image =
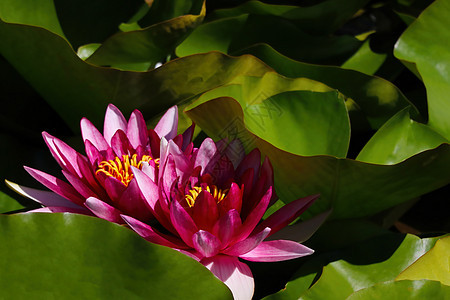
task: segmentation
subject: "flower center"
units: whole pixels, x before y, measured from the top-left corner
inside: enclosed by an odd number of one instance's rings
[[[198,187],[194,187],[190,190],[189,191],[187,195],[185,195],[185,199],[189,207],[193,207],[198,196],[201,192],[201,191],[205,190],[209,192],[213,197],[216,202],[217,203],[221,202],[226,196],[229,189],[222,190],[217,188],[218,187],[214,185],[210,186],[206,186],[206,188]]]
[[[143,155],[141,159],[138,161],[136,153],[130,157],[129,155],[122,155],[122,158],[117,157],[113,160],[104,161],[100,162],[97,169],[96,174],[103,173],[110,177],[113,177],[122,182],[127,187],[129,183],[133,177],[131,166],[141,169],[142,167],[142,163],[150,161],[154,159],[148,155]],[[159,166],[159,159],[154,160],[156,166]]]

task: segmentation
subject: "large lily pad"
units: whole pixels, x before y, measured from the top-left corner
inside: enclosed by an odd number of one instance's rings
[[[328,0],[314,5],[303,7],[284,5],[274,5],[268,4],[258,1],[248,1],[241,5],[227,9],[222,9],[214,11],[209,18],[210,20],[237,16],[244,14],[252,14],[264,16],[276,16],[284,18],[291,21],[304,31],[313,34],[324,35],[332,33],[339,28],[369,1],[367,0],[355,0],[345,1],[345,5],[341,0]]]
[[[150,67],[154,67],[156,63],[163,61],[170,55],[178,44],[182,42],[185,37],[189,35],[194,28],[201,23],[207,10],[204,3],[202,9],[198,15],[186,15],[159,23],[153,25],[146,28],[126,32],[118,33],[112,36],[103,43],[86,61],[96,65],[117,67],[121,69],[141,71],[145,71]],[[145,68],[142,70],[142,63],[148,63]]]
[[[198,299],[231,299],[231,294],[227,287],[203,266],[191,258],[171,249],[149,243],[127,228],[95,218],[69,214],[24,214],[9,216],[0,216],[0,252],[2,257],[7,258],[0,261],[0,284],[2,288],[2,298],[56,298],[73,299],[116,298],[139,299],[150,297],[158,299],[179,299],[187,297]]]
[[[420,300],[424,299],[445,300],[449,298],[450,294],[450,287],[442,284],[436,281],[424,280],[410,281],[409,279],[396,282],[388,282],[375,285],[366,289],[363,289],[354,293],[347,298],[349,300],[378,299],[401,299]]]
[[[365,146],[357,157],[357,160],[371,163],[382,164],[396,164],[420,152],[434,148],[443,143],[448,143],[448,140],[436,132],[428,126],[411,120],[408,107],[398,113],[381,128],[377,132]]]
[[[274,146],[282,139],[287,143],[293,142],[283,127],[276,130],[254,133],[247,126],[249,111],[242,108],[239,102],[231,98],[217,98],[198,105],[194,103],[186,112],[207,134],[217,139],[224,138],[240,138],[248,150],[256,146],[270,158],[275,170],[275,185],[280,198],[287,203],[303,196],[320,193],[321,197],[304,215],[315,215],[328,209],[333,208],[332,218],[351,218],[367,216],[401,203],[450,183],[450,176],[448,169],[450,162],[450,148],[449,144],[443,144],[434,149],[425,151],[411,157],[395,165],[378,165],[324,155],[320,156],[303,156],[284,151]],[[283,110],[282,118],[293,119],[299,114],[295,109]],[[318,135],[318,139],[326,138]],[[302,127],[295,130],[304,130]]]
[[[450,10],[450,2],[445,0],[437,0],[430,5],[403,34],[398,41],[395,47],[394,53],[396,57],[407,62],[414,62],[427,89],[429,125],[445,137],[450,140],[450,101],[447,100],[450,93],[450,52],[448,46],[448,42],[450,39],[450,31],[445,29],[450,27],[450,20],[447,15]]]
[[[302,299],[345,299],[356,291],[370,287],[382,282],[394,280],[397,275],[433,247],[438,238],[421,239],[412,235],[400,235],[392,233],[378,236],[342,250],[322,254],[317,256],[299,269],[296,275],[296,279],[287,284],[286,289],[268,297],[268,299],[291,299],[295,298]],[[314,284],[308,290],[304,283],[312,282],[311,274],[315,274],[327,260],[332,262],[324,266],[320,276]],[[316,272],[311,266],[316,266]]]
[[[412,280],[425,279],[441,281],[443,284],[450,285],[450,236],[448,237],[444,237],[437,241],[434,247],[400,274],[395,280],[403,280],[407,279]]]
[[[281,74],[292,78],[303,77],[309,78],[323,83],[333,88],[338,90],[351,99],[357,104],[351,109],[356,113],[360,113],[362,117],[368,122],[373,129],[377,129],[400,110],[409,106],[413,107],[412,115],[417,115],[417,111],[411,103],[394,84],[388,81],[378,77],[370,76],[360,72],[332,66],[325,66],[309,64],[293,60],[283,55],[275,50],[267,44],[259,44],[241,51],[240,54],[246,53],[254,55],[262,60]],[[351,128],[359,130],[363,129],[363,125],[360,121],[358,126]]]

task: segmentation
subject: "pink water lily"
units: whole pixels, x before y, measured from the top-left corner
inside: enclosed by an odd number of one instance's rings
[[[105,117],[103,135],[98,131],[90,121],[85,118],[81,119],[81,130],[87,156],[79,153],[62,141],[44,132],[43,137],[53,156],[61,167],[64,176],[68,182],[30,167],[25,167],[27,172],[53,192],[36,190],[8,182],[11,187],[20,193],[42,204],[44,207],[29,212],[67,212],[91,215],[95,215],[109,221],[123,224],[124,220],[119,216],[128,215],[145,222],[154,218],[146,203],[133,176],[132,168],[137,168],[152,179],[158,174],[160,143],[161,138],[172,140],[182,149],[186,149],[191,143],[194,126],[190,127],[183,135],[177,135],[178,113],[176,105],[169,109],[160,120],[154,129],[148,130],[142,114],[136,109],[127,121],[117,107],[111,104],[107,108]]]
[[[148,241],[173,248],[190,256],[204,265],[230,288],[235,299],[251,299],[254,291],[254,282],[250,268],[239,259],[258,262],[270,262],[288,260],[312,254],[314,251],[292,240],[265,240],[289,224],[313,203],[317,195],[299,199],[286,205],[261,222],[261,220],[268,207],[277,199],[273,187],[273,169],[267,157],[261,165],[261,154],[257,148],[245,156],[237,140],[227,144],[224,140],[216,143],[209,138],[205,139],[198,149],[183,149],[174,141],[161,138],[159,172],[157,176],[151,176],[143,170],[132,166],[132,171],[138,187],[141,191],[153,214],[159,222],[154,226],[130,216],[120,215],[130,227]]]

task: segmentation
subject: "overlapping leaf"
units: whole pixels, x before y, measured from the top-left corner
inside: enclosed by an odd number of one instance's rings
[[[320,255],[299,270],[294,281],[288,283],[286,289],[266,298],[269,299],[290,299],[294,298],[305,299],[345,299],[355,292],[383,282],[394,280],[397,275],[433,247],[438,238],[421,239],[412,235],[401,235],[390,234],[379,236],[341,251]],[[315,274],[311,266],[316,265],[316,272],[320,270],[320,264],[330,259],[333,261],[326,265],[314,285],[308,289],[313,279],[309,274]]]
[[[395,47],[394,54],[400,59],[405,61],[414,63],[427,89],[429,125],[449,140],[450,136],[450,120],[449,116],[450,106],[448,99],[450,92],[450,52],[446,43],[450,38],[450,32],[444,28],[450,28],[450,20],[447,13],[450,9],[450,3],[445,0],[438,0],[429,6],[405,32],[398,41]]]
[[[139,299],[150,297],[161,299],[179,299],[189,295],[196,299],[230,299],[231,293],[215,276],[199,263],[187,256],[168,248],[149,243],[127,228],[95,218],[78,215],[64,214],[25,214],[10,216],[0,216],[0,252],[2,257],[9,258],[0,260],[0,284],[2,288],[2,298],[45,298],[52,297],[68,299],[93,298],[116,298]]]
[[[195,122],[211,136],[215,138],[240,138],[248,149],[257,147],[271,159],[275,172],[277,192],[283,201],[290,202],[301,196],[320,193],[322,197],[305,213],[314,215],[333,207],[333,218],[352,218],[370,215],[408,200],[450,183],[450,175],[447,170],[450,163],[450,148],[449,144],[443,144],[434,149],[425,151],[411,157],[395,165],[378,165],[330,156],[304,156],[285,151],[275,146],[281,144],[280,140],[287,144],[295,145],[300,142],[290,137],[293,130],[306,131],[315,130],[310,127],[297,128],[289,125],[274,127],[269,131],[261,131],[254,133],[250,125],[251,111],[235,100],[230,98],[217,98],[198,105],[194,103],[186,112]],[[280,118],[287,120],[293,120],[302,113],[290,104],[282,109],[283,114]],[[327,94],[323,93],[317,97],[327,98]],[[324,119],[334,117],[323,115]],[[284,102],[286,106],[290,102]]]

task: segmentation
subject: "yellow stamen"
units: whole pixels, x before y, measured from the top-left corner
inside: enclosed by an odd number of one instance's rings
[[[190,190],[189,191],[187,195],[185,195],[185,199],[189,207],[193,207],[197,198],[201,191],[205,190],[209,192],[213,197],[216,201],[216,203],[218,203],[222,201],[226,196],[229,190],[229,189],[222,190],[218,188],[214,185],[212,185],[211,188],[208,186],[204,189],[201,187],[194,187]]]
[[[139,162],[135,153],[131,158],[127,155],[122,155],[122,158],[117,157],[113,160],[103,161],[99,163],[96,173],[97,174],[101,172],[105,174],[110,177],[113,177],[122,182],[127,187],[129,183],[132,180],[133,176],[130,166],[142,169],[143,162],[148,162],[154,159],[150,155],[143,155]],[[154,160],[156,166],[159,167],[159,158]]]

